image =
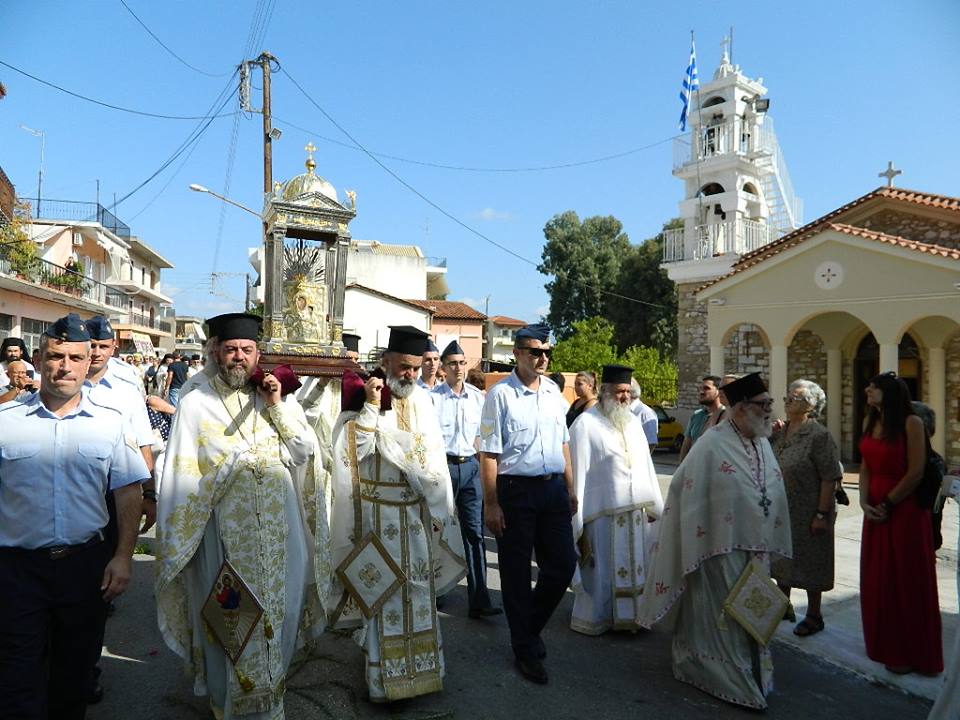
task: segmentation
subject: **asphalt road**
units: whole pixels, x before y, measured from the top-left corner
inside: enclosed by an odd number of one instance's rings
[[[567,629],[573,597],[569,592],[543,635],[549,651],[546,664],[551,684],[537,687],[521,679],[513,670],[505,619],[471,620],[466,617],[466,590],[462,587],[450,594],[441,617],[448,671],[443,692],[385,706],[366,701],[362,654],[349,637],[328,633],[308,659],[290,673],[286,702],[287,719],[324,719],[385,718],[419,720],[453,718],[484,720],[532,718],[609,720],[627,718],[672,717],[709,720],[751,717],[759,713],[730,706],[672,678],[669,634],[659,631],[586,637]],[[154,562],[151,556],[136,556],[134,582],[109,623],[106,640],[109,651],[102,660],[105,700],[87,712],[91,720],[187,720],[211,717],[204,698],[196,698],[177,658],[165,647],[157,629],[153,593]],[[867,681],[787,646],[774,644],[776,691],[769,699],[768,717],[801,720],[923,720],[929,711],[930,702]],[[495,603],[500,600],[495,556],[491,554],[490,580]]]

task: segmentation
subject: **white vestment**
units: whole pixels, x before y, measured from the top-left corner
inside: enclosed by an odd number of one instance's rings
[[[638,604],[643,591],[650,549],[656,539],[658,519],[663,509],[663,500],[641,421],[631,413],[623,430],[616,428],[601,411],[599,404],[580,415],[570,430],[570,451],[577,497],[581,500],[573,522],[574,537],[581,551],[581,557],[572,585],[576,595],[571,621],[572,630],[596,636],[610,629],[638,629]]]
[[[662,621],[673,627],[673,669],[675,677],[724,700],[753,708],[766,708],[765,696],[772,690],[772,661],[768,647],[759,646],[733,618],[725,615],[722,604],[753,557],[759,557],[769,572],[770,555],[790,557],[792,549],[788,508],[782,475],[767,438],[743,439],[730,421],[704,432],[673,476],[664,508],[640,607],[640,622],[647,627]]]
[[[440,629],[436,611],[436,597],[450,590],[465,574],[462,545],[440,426],[428,393],[418,386],[407,399],[393,398],[393,408],[382,413],[368,402],[360,412],[342,412],[334,430],[334,500],[331,531],[331,555],[335,569],[370,532],[377,536],[406,579],[371,617],[365,619],[352,595],[335,584],[332,599],[341,598],[331,620],[335,627],[362,627],[355,637],[366,653],[366,675],[371,701],[391,701],[442,690],[444,666]]]
[[[231,390],[217,377],[182,398],[171,431],[158,510],[158,574],[156,588],[159,627],[168,646],[186,661],[197,695],[210,694],[212,704],[228,717],[282,719],[285,676],[295,651],[323,631],[325,620],[323,603],[329,590],[329,571],[326,490],[317,480],[323,477],[314,436],[298,404],[290,397],[269,409],[252,389]],[[208,632],[200,613],[224,559],[228,560],[265,609],[235,666]],[[326,583],[317,584],[314,566],[326,568]]]

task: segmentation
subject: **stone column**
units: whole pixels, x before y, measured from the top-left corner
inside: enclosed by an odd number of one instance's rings
[[[842,447],[842,408],[843,404],[842,377],[842,351],[838,348],[828,348],[826,352],[827,358],[827,386],[824,390],[827,396],[827,426],[838,447]]]
[[[931,441],[933,449],[941,455],[945,455],[948,424],[948,419],[946,415],[946,394],[945,351],[943,347],[934,348],[930,347],[928,351],[928,386],[926,402],[936,414],[937,424],[937,430]]]
[[[880,343],[879,348],[879,372],[882,373],[890,371],[898,372],[899,368],[899,353],[897,343]]]
[[[770,366],[769,391],[774,400],[774,411],[775,417],[785,417],[784,404],[782,398],[786,391],[788,382],[787,373],[787,347],[783,345],[773,345],[770,350]]]
[[[710,357],[710,374],[721,377],[724,375],[724,347],[720,345],[711,345],[709,349]]]

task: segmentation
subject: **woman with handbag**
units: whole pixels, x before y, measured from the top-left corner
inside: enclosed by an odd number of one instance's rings
[[[861,441],[860,502],[864,515],[861,555],[861,608],[864,637],[868,658],[885,665],[888,671],[898,674],[913,672],[935,676],[943,671],[941,626],[930,511],[918,502],[915,492],[923,477],[925,463],[925,431],[922,421],[914,414],[906,384],[891,372],[875,376],[865,389],[868,412]]]
[[[825,392],[815,383],[803,379],[792,382],[784,399],[788,420],[771,436],[771,444],[783,474],[791,520],[793,558],[776,561],[772,566],[771,575],[789,599],[791,588],[796,587],[807,591],[808,603],[805,617],[794,629],[794,634],[804,637],[820,632],[825,628],[821,608],[822,593],[831,590],[834,584],[834,552],[835,490],[842,475],[838,449],[828,429],[816,420],[826,404]],[[792,609],[789,605],[787,619],[792,619]]]

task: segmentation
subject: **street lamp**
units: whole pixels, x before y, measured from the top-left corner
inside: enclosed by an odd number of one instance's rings
[[[227,203],[235,206],[259,218],[262,216],[258,213],[242,204],[226,197],[199,184],[194,183],[189,185],[189,189],[196,192],[205,193],[209,194]]]
[[[45,140],[45,131],[33,129],[24,125],[20,124],[19,127],[33,135],[40,138],[40,161],[38,177],[37,205],[36,218],[40,217],[41,194],[42,186]]]

